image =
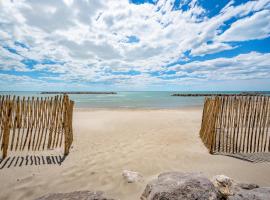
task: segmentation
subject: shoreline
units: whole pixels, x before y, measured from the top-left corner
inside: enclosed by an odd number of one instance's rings
[[[170,96],[190,97],[205,97],[222,96],[229,96],[227,97],[232,96],[260,96],[267,95],[270,93],[268,92],[241,92],[237,93],[231,93],[227,94],[223,93],[175,93]]]
[[[190,110],[203,110],[203,105],[189,106],[178,107],[168,108],[146,108],[140,107],[136,108],[132,107],[117,107],[113,108],[101,107],[76,107],[76,104],[73,110],[73,111],[78,112],[83,112],[100,111],[173,111]]]

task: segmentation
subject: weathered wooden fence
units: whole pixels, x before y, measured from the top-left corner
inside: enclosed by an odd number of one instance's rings
[[[11,96],[6,95],[4,96],[0,96],[0,140],[1,150],[4,158],[6,157],[8,151],[22,151],[26,150],[31,151],[35,151],[47,149],[53,149],[62,147],[64,144],[64,154],[67,155],[73,140],[72,125],[72,115],[74,102],[70,100],[67,95],[41,98],[30,98]]]
[[[219,96],[205,99],[201,128],[200,132],[200,136],[205,145],[209,150],[210,153],[225,153],[230,154],[243,153],[247,153],[270,152],[270,97],[259,95],[257,96]]]

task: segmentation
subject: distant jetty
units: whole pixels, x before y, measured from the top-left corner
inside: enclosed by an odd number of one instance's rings
[[[240,93],[230,93],[232,94],[224,93],[226,94],[222,93],[177,93],[170,95],[173,96],[179,96],[186,97],[195,96],[193,97],[202,96],[254,96],[268,94],[270,93],[262,92],[242,92]]]
[[[63,91],[61,92],[48,91],[46,92],[41,92],[41,94],[118,94],[115,92],[97,92],[91,91],[93,92],[81,91],[83,92],[76,91],[66,92],[68,91],[64,92]]]

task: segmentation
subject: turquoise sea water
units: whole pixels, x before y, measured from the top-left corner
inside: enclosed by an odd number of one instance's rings
[[[191,92],[181,92],[173,91],[175,92],[161,91],[151,91],[125,92],[117,92],[117,94],[73,94],[69,95],[71,99],[75,101],[75,107],[80,108],[130,108],[134,109],[138,108],[147,109],[173,109],[178,108],[198,106],[202,106],[204,101],[204,97],[183,97],[171,96],[172,94],[177,93],[222,93],[227,94],[238,93],[242,92],[234,92],[230,91],[224,92],[208,92],[210,91],[199,92],[195,91]],[[51,95],[40,94],[40,92],[0,92],[0,95],[6,95],[33,96],[38,97],[55,96]]]

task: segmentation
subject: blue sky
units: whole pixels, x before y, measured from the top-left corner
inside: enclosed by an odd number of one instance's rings
[[[247,1],[241,0],[174,0],[112,0],[108,1],[96,0],[59,0],[37,1],[33,0],[21,1],[7,1],[0,1],[0,90],[168,90],[270,90],[270,0]]]

